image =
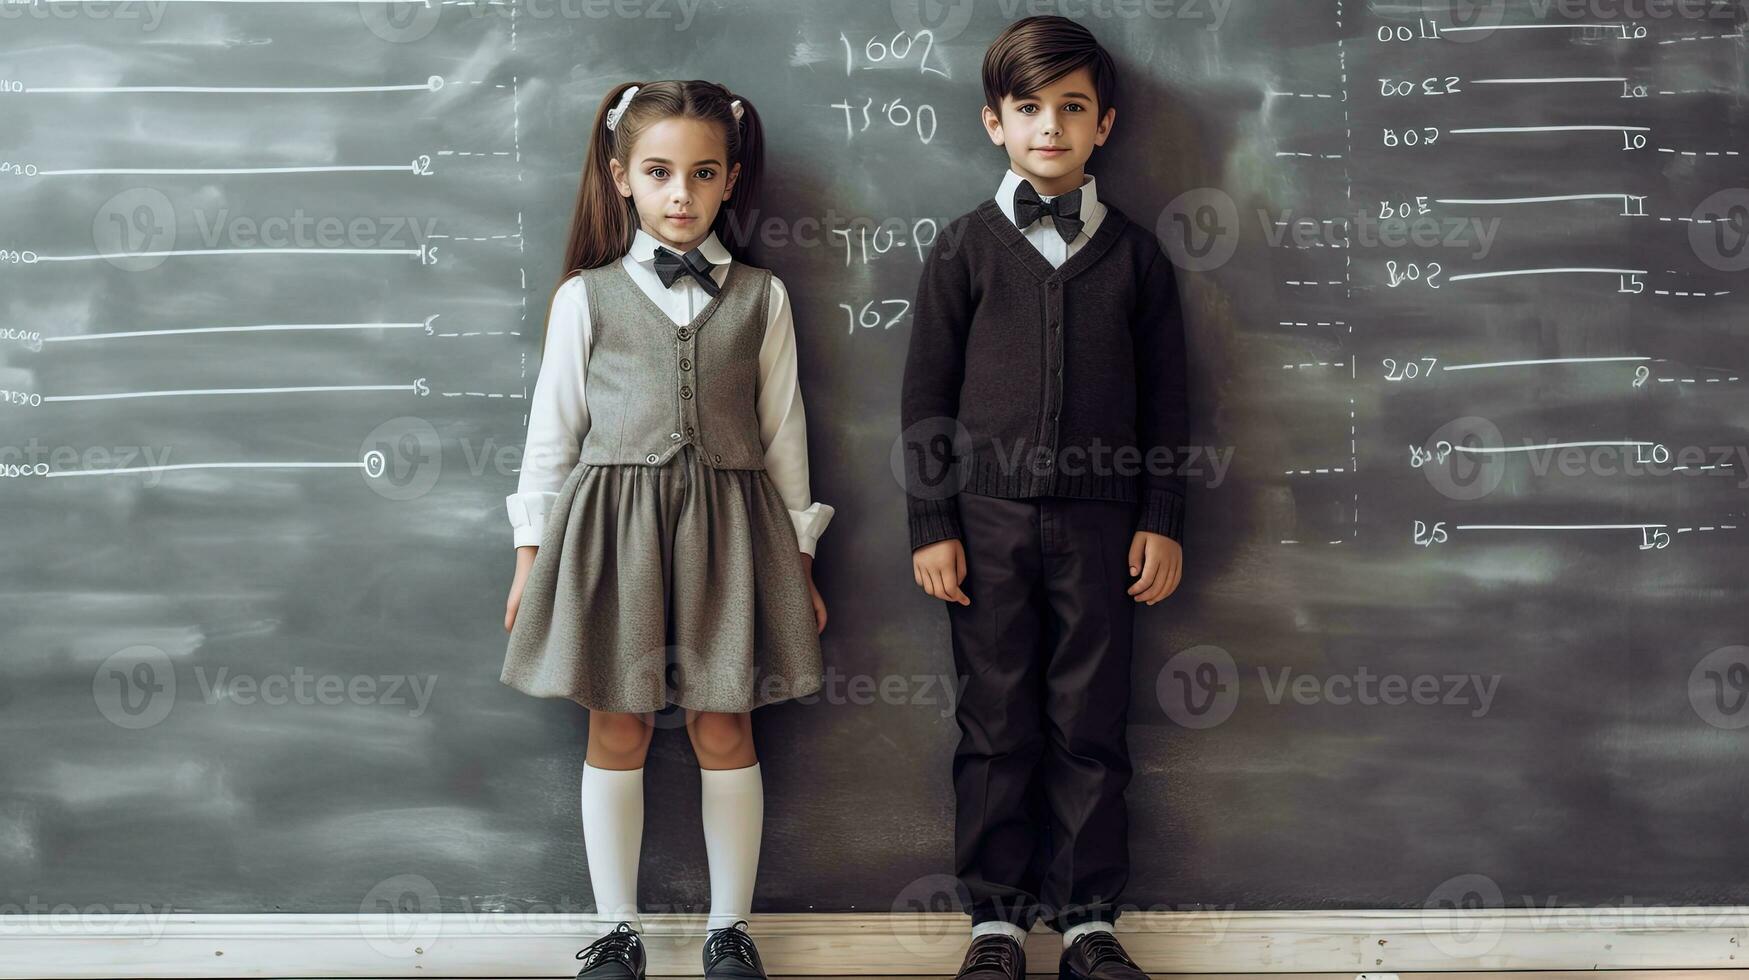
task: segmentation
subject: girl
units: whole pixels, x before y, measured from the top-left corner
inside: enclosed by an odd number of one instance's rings
[[[589,980],[635,980],[646,973],[635,887],[643,820],[642,776],[656,711],[678,704],[701,768],[703,820],[711,889],[703,974],[716,980],[765,977],[747,926],[762,830],[763,785],[751,738],[751,709],[820,690],[825,605],[811,577],[813,550],[834,509],[810,500],[804,409],[798,388],[793,318],[785,287],[770,271],[733,260],[716,234],[726,209],[748,228],[762,165],[762,126],[752,104],[705,80],[618,85],[602,102],[592,133],[561,280],[551,305],[517,493],[506,498],[518,556],[504,623],[510,634],[501,681],[533,696],[570,698],[591,711],[580,795],[586,854],[598,914],[619,924],[578,954]]]

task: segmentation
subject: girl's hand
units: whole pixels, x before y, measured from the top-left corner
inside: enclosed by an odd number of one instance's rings
[[[538,550],[538,545],[517,547],[517,565],[507,601],[504,623],[504,627],[507,633],[512,630],[519,607],[522,594],[528,574]]]
[[[815,585],[812,573],[812,568],[814,557],[802,551],[800,557],[805,576],[809,586],[811,601],[816,618],[817,626],[817,633],[823,632],[827,619],[827,609],[821,594]]]

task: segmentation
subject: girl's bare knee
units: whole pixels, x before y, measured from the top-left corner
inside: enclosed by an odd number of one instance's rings
[[[628,713],[591,711],[589,721],[588,744],[588,762],[598,768],[631,769],[642,767],[654,727],[645,715]]]
[[[750,716],[746,714],[711,712],[688,712],[687,727],[696,754],[703,768],[739,768],[751,764],[754,760]]]

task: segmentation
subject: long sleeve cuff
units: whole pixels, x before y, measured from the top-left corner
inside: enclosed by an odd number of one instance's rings
[[[802,553],[814,556],[818,539],[826,528],[835,512],[835,508],[820,502],[815,502],[803,511],[789,510],[799,547]]]
[[[963,538],[956,497],[933,499],[908,496],[908,510],[910,543],[912,551],[941,540],[952,538]]]
[[[557,492],[535,491],[508,495],[506,499],[506,508],[513,531],[514,547],[539,546],[542,540],[546,516],[552,504],[558,496]]]
[[[1185,499],[1183,494],[1166,488],[1150,487],[1144,489],[1138,529],[1164,535],[1182,544],[1185,513]]]

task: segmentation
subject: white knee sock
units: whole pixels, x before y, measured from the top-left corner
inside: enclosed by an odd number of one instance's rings
[[[589,875],[599,917],[608,929],[620,921],[627,921],[637,931],[642,929],[637,900],[637,877],[644,818],[643,768],[628,770],[599,769],[585,762],[581,784],[581,810]]]
[[[744,768],[724,770],[701,769],[702,796],[701,813],[706,845],[711,891],[711,907],[706,930],[729,927],[749,916],[757,869],[763,824],[763,791],[760,766],[755,763]]]
[[[1094,931],[1114,932],[1113,925],[1109,922],[1094,920],[1071,927],[1063,933],[1064,946],[1067,947],[1083,934]]]

